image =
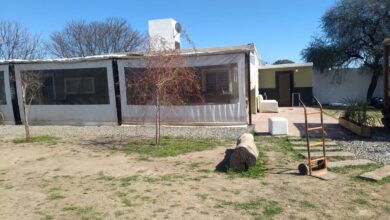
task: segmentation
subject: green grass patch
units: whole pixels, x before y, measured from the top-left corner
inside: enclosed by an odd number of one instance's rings
[[[271,202],[268,202],[263,211],[263,214],[267,217],[271,217],[279,214],[283,212],[282,206],[281,208],[278,203],[274,201],[269,201]]]
[[[58,192],[54,192],[52,193],[48,196],[49,201],[50,200],[56,200],[65,198],[66,197],[62,195]]]
[[[304,200],[299,203],[299,204],[301,208],[316,208],[316,206],[311,202],[307,200]]]
[[[331,168],[332,172],[340,173],[343,174],[347,174],[353,172],[359,171],[361,173],[368,172],[376,169],[380,167],[382,167],[378,164],[369,164],[365,165],[351,166],[341,167]]]
[[[15,139],[12,141],[14,144],[31,143],[46,143],[50,145],[54,145],[57,144],[57,140],[59,140],[59,138],[57,137],[47,135],[44,135],[40,136],[36,136],[32,137],[30,142],[27,142],[25,138],[19,138]]]
[[[105,175],[104,172],[100,171],[98,174],[99,177],[96,179],[100,180],[109,181],[115,180],[115,177],[113,176]]]
[[[257,178],[264,177],[266,168],[265,167],[266,162],[264,152],[260,151],[259,147],[258,146],[259,151],[259,155],[255,166],[249,168],[247,171],[243,172],[236,172],[229,168],[227,173],[229,178],[241,177],[242,178]]]
[[[198,139],[179,137],[169,137],[163,136],[160,145],[156,145],[154,139],[144,139],[131,142],[123,146],[124,152],[129,153],[137,153],[146,156],[159,157],[163,157],[176,156],[180,154],[211,149],[215,147],[219,144],[223,144],[225,142],[212,139],[204,139],[198,138]]]
[[[283,210],[281,206],[275,201],[268,201],[264,199],[263,199],[255,198],[257,199],[253,199],[246,202],[239,202],[223,201],[219,201],[221,202],[215,206],[218,208],[225,208],[226,206],[230,206],[237,210],[243,210],[260,219],[264,217],[270,218],[283,212]],[[262,211],[261,214],[258,212]]]
[[[355,198],[352,202],[356,204],[367,206],[371,205],[370,204],[367,200],[360,198],[356,199]]]
[[[84,215],[91,212],[92,211],[92,207],[88,206],[89,207],[82,207],[71,205],[69,206],[67,206],[62,209],[64,211],[69,211],[74,212],[80,215]]]
[[[138,177],[137,175],[133,175],[131,176],[123,177],[120,179],[121,183],[121,186],[125,187],[130,185],[132,181],[133,182],[137,181]]]

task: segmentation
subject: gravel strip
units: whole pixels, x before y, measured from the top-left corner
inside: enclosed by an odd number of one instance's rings
[[[372,160],[381,163],[386,164],[390,164],[390,142],[388,141],[365,140],[357,140],[351,141],[353,140],[349,141],[345,141],[341,142],[342,144],[344,149],[353,153],[359,158],[362,158]]]
[[[142,126],[131,125],[115,126],[56,126],[48,125],[46,126],[31,126],[31,131],[32,135],[49,135],[61,137],[83,137],[87,136],[91,137],[95,136],[104,137],[154,137],[155,133],[155,127],[150,125]],[[252,131],[254,127],[248,126],[161,126],[161,135],[166,136],[180,136],[196,138],[218,138],[216,139],[236,138],[243,133]],[[0,137],[13,136],[24,136],[24,126],[5,125],[0,127]]]

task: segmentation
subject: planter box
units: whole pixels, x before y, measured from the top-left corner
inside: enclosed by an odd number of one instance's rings
[[[360,136],[365,137],[371,137],[372,131],[373,130],[369,127],[362,127],[354,123],[349,121],[342,117],[339,117],[339,124],[345,128]]]

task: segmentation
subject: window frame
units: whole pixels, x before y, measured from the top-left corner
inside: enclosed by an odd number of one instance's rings
[[[201,70],[202,74],[202,90],[206,93],[204,94],[212,95],[216,93],[218,93],[218,74],[227,74],[228,80],[228,86],[227,84],[228,89],[228,93],[221,92],[223,93],[219,94],[220,95],[232,95],[233,93],[232,83],[231,74],[231,69],[227,67],[213,67],[213,68]],[[213,91],[211,92],[207,90],[207,74],[215,74],[215,81],[216,79],[215,86],[216,90],[215,92]]]

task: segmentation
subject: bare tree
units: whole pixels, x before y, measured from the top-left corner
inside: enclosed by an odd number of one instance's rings
[[[42,58],[44,54],[41,45],[41,41],[39,36],[30,34],[30,32],[18,22],[14,21],[0,21],[0,59],[8,60],[11,59],[31,59]]]
[[[23,122],[25,127],[25,136],[27,142],[31,141],[30,127],[29,122],[29,112],[31,104],[33,100],[38,94],[43,84],[42,85],[42,81],[40,78],[40,74],[36,72],[22,72],[20,75],[20,79],[16,79],[16,80],[20,80],[22,97],[24,122],[23,120]]]
[[[203,102],[204,99],[202,93],[200,77],[199,76],[194,69],[187,66],[185,61],[185,57],[181,54],[179,50],[175,50],[165,47],[166,43],[161,39],[155,40],[156,44],[151,42],[150,45],[159,45],[158,49],[152,46],[149,47],[144,56],[145,66],[145,70],[137,74],[131,74],[127,75],[127,86],[131,91],[133,103],[144,105],[150,104],[154,105],[155,111],[155,125],[156,129],[155,138],[156,144],[160,143],[161,109],[162,106],[166,107],[170,107],[174,105],[180,105],[197,102]]]
[[[64,27],[62,31],[54,32],[51,36],[51,41],[47,46],[48,51],[51,52],[54,56],[61,57],[83,57],[93,55],[97,55],[122,52],[128,52],[137,50],[144,42],[144,37],[139,32],[134,30],[125,19],[119,18],[108,18],[103,21],[96,21],[88,23],[83,20],[70,22]]]

